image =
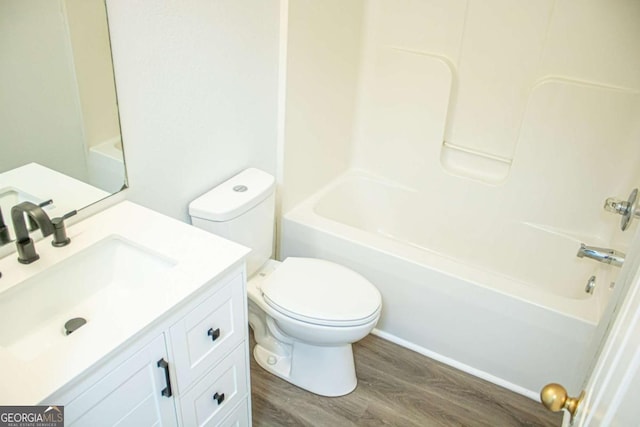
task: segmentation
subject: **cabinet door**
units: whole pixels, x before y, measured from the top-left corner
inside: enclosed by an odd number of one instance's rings
[[[164,336],[162,334],[87,390],[65,406],[65,421],[67,426],[173,426],[177,425],[175,406],[167,373],[169,368],[161,361],[168,362]]]

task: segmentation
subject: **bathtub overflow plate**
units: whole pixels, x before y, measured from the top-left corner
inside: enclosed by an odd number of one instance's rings
[[[588,281],[585,287],[585,292],[592,295],[596,285],[596,276],[591,276]]]

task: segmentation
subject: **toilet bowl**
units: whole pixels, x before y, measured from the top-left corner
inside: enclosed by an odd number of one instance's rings
[[[381,314],[381,295],[374,285],[356,272],[334,263],[318,259],[290,257],[281,262],[270,259],[272,255],[275,203],[275,180],[271,175],[256,169],[247,169],[216,187],[190,203],[189,210],[193,225],[253,248],[247,260],[249,321],[256,343],[252,354],[261,367],[301,388],[323,396],[340,396],[353,391],[357,383],[351,344],[367,336],[375,326]]]
[[[248,287],[249,311],[249,322],[256,340],[253,354],[258,364],[266,370],[302,388],[323,396],[340,396],[353,391],[357,384],[353,359],[352,344],[368,335],[375,326],[380,316],[381,300],[379,291],[363,277],[354,272],[336,264],[316,259],[290,257],[283,262],[271,261],[249,280]],[[297,285],[297,289],[288,289]]]

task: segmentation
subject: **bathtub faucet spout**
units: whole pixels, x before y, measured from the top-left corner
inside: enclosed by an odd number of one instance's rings
[[[585,257],[590,258],[602,263],[609,264],[619,267],[623,265],[625,258],[625,254],[621,252],[612,249],[588,246],[581,244],[580,248],[577,254],[577,257],[581,258]]]

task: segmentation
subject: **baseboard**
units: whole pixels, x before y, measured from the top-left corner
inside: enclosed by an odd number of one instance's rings
[[[479,378],[487,381],[536,401],[539,401],[539,392],[530,390],[483,371],[470,366],[422,347],[391,334],[375,328],[371,333],[381,338],[416,352],[432,359]]]

